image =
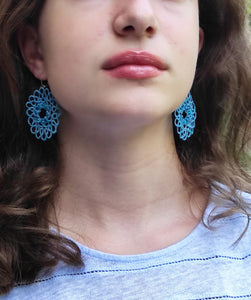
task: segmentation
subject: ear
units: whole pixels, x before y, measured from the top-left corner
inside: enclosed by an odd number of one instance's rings
[[[36,78],[40,80],[45,80],[47,79],[44,62],[41,50],[39,45],[39,41],[37,32],[33,26],[29,25],[24,25],[17,33],[17,39],[19,47],[20,50],[23,58],[26,65]]]
[[[202,28],[200,26],[199,31],[199,52],[200,52],[203,46],[204,42],[204,32]]]

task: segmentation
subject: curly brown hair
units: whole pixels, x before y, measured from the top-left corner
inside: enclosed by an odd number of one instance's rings
[[[44,0],[0,0],[0,99],[1,103],[0,118],[0,294],[7,293],[19,281],[32,281],[42,269],[50,269],[60,261],[76,266],[83,264],[79,248],[73,242],[51,230],[48,218],[48,211],[54,209],[53,200],[57,190],[60,171],[57,136],[46,142],[38,141],[30,134],[25,115],[25,103],[28,96],[40,84],[24,64],[17,42],[17,32],[26,23],[36,26]],[[199,57],[192,93],[196,101],[198,119],[194,135],[187,141],[181,141],[174,131],[177,151],[188,178],[197,183],[198,187],[208,192],[215,188],[218,193],[218,206],[230,204],[224,214],[217,214],[214,218],[222,218],[237,211],[246,214],[249,206],[237,191],[243,190],[251,193],[250,163],[251,109],[251,57],[247,26],[247,13],[245,1],[233,0],[199,0],[200,24],[205,36],[204,45]]]

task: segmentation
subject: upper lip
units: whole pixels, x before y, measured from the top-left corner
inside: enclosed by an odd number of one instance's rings
[[[102,67],[103,69],[108,70],[113,69],[122,65],[142,65],[153,66],[161,70],[166,70],[168,66],[164,63],[162,59],[157,56],[146,51],[143,51],[131,50],[129,51],[123,52],[115,55],[111,57],[105,61]]]

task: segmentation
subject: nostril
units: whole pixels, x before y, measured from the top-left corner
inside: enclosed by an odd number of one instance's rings
[[[154,31],[153,27],[151,27],[149,26],[146,30],[147,33],[152,34],[154,33]]]
[[[134,26],[130,25],[129,26],[125,26],[123,29],[123,32],[127,32],[128,33],[136,31]],[[145,32],[148,34],[152,35],[154,32],[154,28],[150,26],[146,28]]]
[[[127,26],[122,30],[127,32],[134,31],[134,27],[130,25],[131,26]]]

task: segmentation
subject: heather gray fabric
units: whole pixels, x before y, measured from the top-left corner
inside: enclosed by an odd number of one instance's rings
[[[60,264],[51,275],[40,277],[31,284],[25,284],[15,287],[9,295],[0,297],[2,299],[38,300],[49,299],[55,300],[96,299],[101,300],[110,299],[117,300],[121,299],[132,300],[138,299],[147,300],[152,299],[156,300],[171,299],[175,300],[192,299],[251,299],[251,227],[237,245],[232,245],[239,237],[247,222],[246,218],[239,214],[235,215],[216,222],[216,230],[210,231],[200,223],[192,233],[180,242],[165,249],[149,253],[130,256],[124,256],[107,254],[87,248],[82,245],[78,244],[84,257],[85,267],[77,268],[67,266]],[[251,196],[246,196],[251,200]]]

